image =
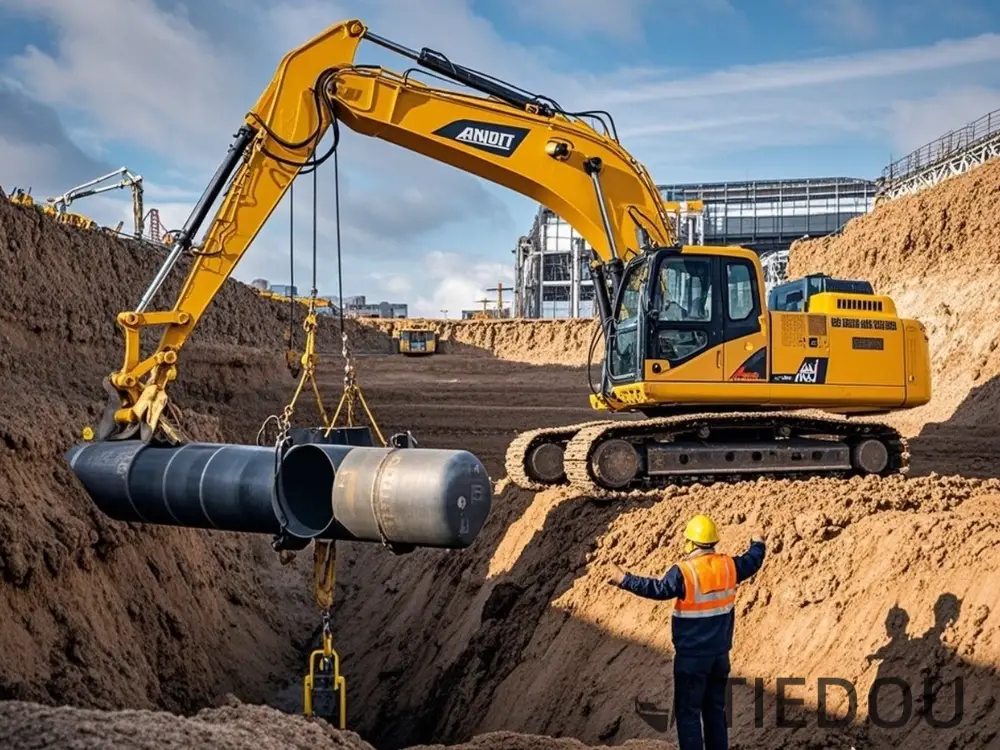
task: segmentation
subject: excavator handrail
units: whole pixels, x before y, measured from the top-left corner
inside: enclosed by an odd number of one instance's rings
[[[616,135],[602,135],[580,117],[603,115],[599,112],[567,113],[555,102],[457,64],[427,47],[417,52],[371,33],[362,21],[354,19],[332,25],[312,39],[287,53],[237,133],[228,153],[173,243],[167,258],[134,310],[120,313],[116,319],[126,338],[123,365],[104,383],[110,400],[96,435],[97,439],[126,439],[138,432],[148,441],[161,425],[168,440],[180,439],[160,418],[167,404],[166,385],[177,376],[177,354],[297,175],[317,168],[338,148],[340,123],[359,133],[389,141],[519,192],[552,209],[575,227],[594,249],[595,292],[602,319],[610,321],[611,302],[624,262],[649,246],[673,245],[676,241],[664,203],[648,171],[617,142]],[[487,95],[483,97],[433,87],[382,67],[353,64],[360,41],[368,40],[418,62],[423,68]],[[171,310],[150,310],[152,302],[177,262],[187,253],[195,258]],[[157,348],[144,359],[140,352],[141,331],[152,325],[165,327]],[[200,244],[193,240],[218,197],[223,199]],[[319,143],[332,126],[333,144],[325,154],[318,154]]]

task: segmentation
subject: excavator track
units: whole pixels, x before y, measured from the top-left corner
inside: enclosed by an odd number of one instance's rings
[[[846,477],[853,474],[904,475],[909,471],[909,445],[892,426],[878,422],[827,416],[805,416],[800,412],[759,412],[745,413],[683,415],[635,421],[602,422],[581,427],[567,442],[563,462],[567,484],[590,497],[616,499],[634,492],[655,490],[671,485],[771,478]]]
[[[545,462],[549,464],[548,481],[542,480],[532,468],[533,460],[533,452],[543,444],[552,444],[563,448],[569,440],[581,431],[589,428],[618,423],[605,420],[599,420],[569,425],[531,430],[521,433],[509,444],[505,457],[505,467],[507,475],[515,485],[523,489],[534,491],[540,491],[556,486],[561,486],[567,483],[561,468],[552,466],[551,461]],[[541,455],[543,462],[546,457]]]
[[[909,470],[909,445],[892,426],[862,418],[849,419],[825,414],[819,417],[801,412],[749,412],[692,414],[640,420],[604,420],[533,430],[519,434],[508,448],[505,460],[507,474],[516,486],[533,491],[570,486],[584,494],[600,498],[619,498],[636,491],[653,491],[671,485],[755,480],[762,477],[773,478],[846,477],[853,474],[906,475]],[[622,443],[631,445],[634,453]]]

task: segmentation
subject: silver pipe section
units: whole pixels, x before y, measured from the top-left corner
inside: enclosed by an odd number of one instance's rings
[[[602,162],[600,158],[596,157],[591,157],[585,164],[585,169],[591,178],[595,191],[598,205],[602,221],[613,259],[620,259],[620,255],[617,248],[609,217],[607,212],[605,200],[600,182],[599,176],[602,166]]]

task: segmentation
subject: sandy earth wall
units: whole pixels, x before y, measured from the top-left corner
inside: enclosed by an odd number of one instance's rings
[[[695,512],[709,512],[723,524],[722,551],[740,553],[754,530],[764,528],[770,552],[760,575],[740,590],[733,670],[751,685],[734,689],[733,747],[993,747],[998,740],[998,618],[992,581],[1000,567],[999,480],[952,476],[947,462],[936,462],[936,474],[904,480],[788,481],[678,489],[621,503],[598,503],[562,492],[526,493],[500,484],[489,524],[470,551],[422,551],[396,558],[372,547],[342,548],[336,617],[337,643],[351,691],[352,726],[379,749],[470,740],[477,747],[548,748],[539,737],[473,737],[494,731],[573,737],[592,745],[675,739],[663,714],[671,699],[670,604],[640,600],[605,585],[611,561],[640,574],[661,575],[679,554],[677,540],[684,521]],[[119,354],[114,328],[72,325],[73,311],[110,321],[136,292],[135,275],[151,276],[153,266],[133,251],[22,215],[0,202],[0,261],[11,304],[0,312],[5,390],[0,423],[0,605],[13,615],[0,621],[0,640],[13,646],[0,661],[0,696],[52,704],[194,710],[230,691],[253,703],[263,698],[267,681],[300,672],[295,641],[309,625],[301,599],[277,612],[293,572],[277,568],[266,546],[235,538],[212,544],[204,533],[127,528],[93,512],[60,459],[74,429],[99,413],[101,395],[95,387]],[[995,443],[998,316],[992,275],[1000,232],[1000,165],[988,165],[921,195],[893,202],[852,223],[836,238],[799,244],[792,251],[792,270],[868,278],[929,327],[934,358],[935,397],[931,404],[897,419],[910,435],[968,427]],[[233,286],[199,329],[203,346],[192,346],[177,392],[201,433],[249,443],[260,419],[288,393],[271,382],[281,363],[283,326],[249,290]],[[237,748],[251,735],[325,747],[365,748],[358,738],[305,727],[303,720],[233,705],[205,718],[60,714],[63,736],[82,737],[96,726],[119,725],[127,736],[156,726],[163,736],[210,736]],[[568,364],[589,340],[584,322],[528,346],[524,327],[477,321],[454,328],[496,357],[529,356]],[[893,729],[872,721],[868,693],[877,678],[901,680],[913,693],[907,722]],[[847,680],[859,696],[855,714],[845,727],[819,726],[819,678]],[[0,730],[23,744],[26,728],[49,707],[0,702]],[[804,704],[787,708],[804,727],[775,726],[780,677],[801,678],[784,691]],[[936,727],[923,711],[925,679],[938,693],[934,722],[950,718],[961,685],[961,718],[952,726]],[[92,268],[104,268],[110,291],[68,296],[59,290],[96,288]],[[899,716],[898,692],[887,689],[877,715]],[[753,681],[762,680],[763,726],[755,727]],[[827,712],[841,716],[843,692],[832,690]]]

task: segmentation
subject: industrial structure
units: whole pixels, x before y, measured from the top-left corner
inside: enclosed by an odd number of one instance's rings
[[[854,178],[834,177],[733,182],[691,183],[658,186],[667,201],[702,200],[704,205],[704,243],[711,245],[738,245],[752,249],[761,254],[789,248],[792,242],[805,236],[814,237],[824,236],[837,232],[848,221],[871,210],[878,187],[873,181]]]
[[[739,245],[753,249],[765,258],[776,251],[787,251],[793,241],[805,236],[816,237],[836,233],[847,221],[872,209],[876,193],[876,184],[869,180],[848,178],[810,178],[743,182],[693,183],[658,186],[661,194],[668,203],[680,205],[681,211],[675,215],[675,226],[684,244]],[[515,315],[528,318],[592,317],[594,292],[589,270],[592,249],[569,224],[545,207],[541,207],[528,234],[520,238],[515,249]],[[687,210],[686,206],[699,206],[700,210]]]
[[[364,295],[345,297],[343,301],[345,315],[356,317],[381,318],[408,318],[408,307],[407,303],[382,301],[375,303],[368,303]]]
[[[1000,108],[956,130],[951,131],[917,149],[886,167],[877,183],[879,200],[896,198],[916,193],[933,186],[950,177],[962,174],[990,159],[1000,157]]]

